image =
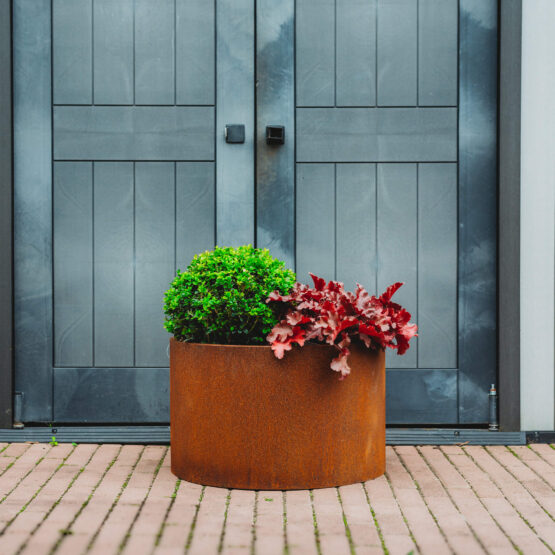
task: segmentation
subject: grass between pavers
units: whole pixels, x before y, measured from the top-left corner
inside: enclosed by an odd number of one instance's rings
[[[170,502],[166,511],[164,518],[156,535],[155,541],[154,545],[157,547],[159,545],[166,526],[167,519],[175,501],[179,489],[181,484],[181,479],[177,479],[175,487],[173,492],[171,496]]]
[[[336,491],[338,500],[341,506],[343,523],[344,523],[346,535],[348,540],[350,549],[351,555],[355,555],[355,549],[353,540],[352,536],[347,520],[344,510],[342,499],[340,493],[339,487],[336,487]]]
[[[226,527],[230,501],[231,499],[231,489],[229,489],[227,495],[225,508],[224,515],[224,520],[222,524],[222,529],[219,542],[217,553],[221,553],[223,550],[223,545],[225,534]]]
[[[283,528],[284,550],[284,555],[289,555],[290,551],[287,534],[287,511],[286,498],[287,492],[283,490],[282,495],[282,510]]]
[[[253,518],[251,528],[251,544],[250,551],[251,555],[255,555],[256,531],[256,526],[258,513],[258,509],[259,491],[255,491],[255,497],[253,511]]]
[[[389,555],[389,551],[386,545],[381,528],[379,525],[375,512],[371,504],[370,498],[368,492],[364,483],[362,485],[370,510],[371,515],[379,537],[381,543],[382,549],[385,555]]]
[[[313,525],[317,551],[319,555],[322,555],[321,546],[320,534],[319,532],[316,514],[314,504],[314,497],[312,488],[309,492],[310,496],[312,513],[313,517]]]
[[[198,503],[197,502],[195,513],[192,520],[189,532],[185,546],[185,553],[187,553],[191,546],[193,538],[194,530],[195,529],[199,511],[200,511],[200,507],[206,490],[206,486],[203,486],[200,493]],[[226,502],[226,518],[227,516],[227,505],[229,504],[230,494],[229,490],[228,495]]]

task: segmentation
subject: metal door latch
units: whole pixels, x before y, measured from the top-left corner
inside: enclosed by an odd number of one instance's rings
[[[280,145],[284,144],[285,138],[285,127],[276,125],[267,125],[266,128],[266,143],[274,145]]]
[[[240,144],[245,142],[245,126],[242,124],[226,124],[224,134],[226,143],[236,144]]]

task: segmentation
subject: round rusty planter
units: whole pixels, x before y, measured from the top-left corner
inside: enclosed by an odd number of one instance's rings
[[[336,353],[334,347],[310,344],[287,353],[283,360],[277,360],[268,346],[233,346],[185,343],[171,339],[170,356],[171,469],[181,479],[200,484],[230,488],[269,490],[321,488],[355,483],[378,477],[385,472],[385,353],[354,347],[350,358],[351,374],[341,382],[328,365]]]

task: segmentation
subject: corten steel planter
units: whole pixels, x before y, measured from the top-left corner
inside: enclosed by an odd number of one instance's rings
[[[331,346],[309,344],[286,353],[284,359],[276,360],[269,346],[229,346],[178,342],[172,338],[170,355],[171,471],[181,479],[200,484],[230,488],[267,490],[321,488],[355,483],[378,477],[385,472],[385,357],[382,351],[374,352],[355,345],[349,360],[352,372],[345,380],[339,381],[338,374],[330,369],[330,361],[338,352]]]

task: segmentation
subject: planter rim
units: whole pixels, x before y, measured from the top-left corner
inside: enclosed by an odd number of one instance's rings
[[[207,347],[232,348],[238,349],[242,348],[253,349],[271,349],[270,344],[262,345],[230,344],[212,343],[204,343],[184,341],[177,340],[174,336],[170,336],[170,341],[179,344]],[[336,345],[308,342],[303,346],[311,346],[320,348],[335,349]],[[376,349],[369,348],[364,349],[370,353],[374,353],[382,351],[386,349],[374,348]],[[301,349],[304,348],[297,345],[293,345],[293,349]]]

